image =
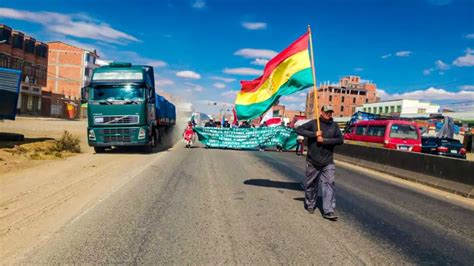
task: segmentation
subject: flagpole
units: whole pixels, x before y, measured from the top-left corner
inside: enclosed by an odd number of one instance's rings
[[[312,41],[312,37],[310,25],[308,25],[308,30],[310,46],[311,61],[312,65],[313,83],[314,96],[313,103],[313,115],[314,115],[317,122],[317,126],[319,132],[320,129],[320,123],[319,116],[320,118],[319,111],[318,100],[316,82],[316,75],[315,70],[314,57]]]

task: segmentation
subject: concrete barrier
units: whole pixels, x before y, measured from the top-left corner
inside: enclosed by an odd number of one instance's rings
[[[352,144],[345,144],[335,148],[336,159],[388,173],[407,179],[430,185],[438,188],[469,197],[474,197],[474,162],[466,160],[438,156],[420,153],[406,152],[375,147],[370,147]]]

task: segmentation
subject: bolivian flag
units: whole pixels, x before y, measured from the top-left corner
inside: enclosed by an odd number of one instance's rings
[[[241,81],[241,90],[237,95],[235,102],[235,108],[239,120],[249,120],[258,117],[264,113],[282,96],[289,95],[313,85],[313,80],[310,60],[308,48],[309,33],[306,33],[279,54],[269,61],[265,66],[263,75],[252,81]]]

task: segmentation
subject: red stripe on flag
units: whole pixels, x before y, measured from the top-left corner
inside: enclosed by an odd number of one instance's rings
[[[265,81],[268,77],[275,69],[279,64],[289,57],[308,48],[308,40],[310,34],[306,33],[300,37],[294,42],[284,50],[269,61],[265,66],[263,75],[256,79],[251,81],[240,81],[242,87],[240,92],[252,92],[257,90]]]

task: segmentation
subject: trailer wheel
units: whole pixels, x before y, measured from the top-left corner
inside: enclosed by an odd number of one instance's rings
[[[159,131],[155,130],[153,135],[151,137],[151,141],[150,145],[145,146],[144,149],[146,153],[151,153],[155,150],[158,145],[159,141],[159,137],[158,132]]]

